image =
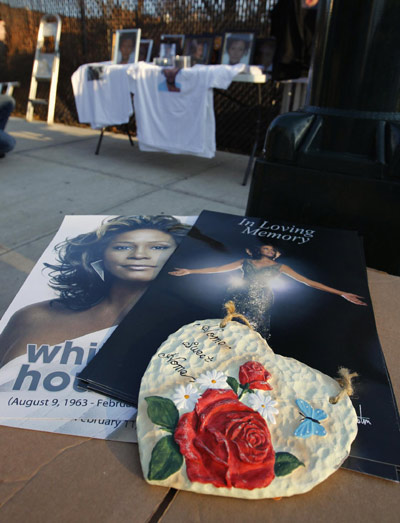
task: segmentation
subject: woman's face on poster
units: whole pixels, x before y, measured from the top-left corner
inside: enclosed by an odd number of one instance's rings
[[[230,44],[228,49],[227,52],[229,56],[229,62],[233,65],[239,63],[240,61],[243,57],[246,51],[246,44],[244,40],[238,40],[240,39],[236,40],[233,40]]]
[[[168,233],[155,229],[138,229],[116,235],[110,242],[104,252],[104,267],[106,271],[117,279],[134,282],[150,282],[155,278],[165,263],[176,247],[176,243],[173,237]]]
[[[193,53],[193,57],[198,58],[202,58],[204,53],[204,43],[200,42],[196,44],[195,48],[195,52]]]
[[[274,56],[275,51],[275,47],[269,43],[265,43],[267,44],[264,44],[261,51],[263,60],[263,65],[267,67],[268,66],[272,64]]]
[[[121,60],[124,61],[128,61],[130,56],[134,49],[134,43],[133,38],[129,37],[130,38],[126,38],[121,42],[120,46]]]
[[[267,257],[273,259],[276,257],[277,252],[275,248],[271,245],[264,245],[260,247],[260,252],[261,256]]]
[[[176,55],[176,44],[170,43],[164,43],[162,44],[161,45],[161,51],[160,56],[164,58],[170,58]]]
[[[5,42],[6,38],[6,25],[4,20],[0,20],[0,42]]]

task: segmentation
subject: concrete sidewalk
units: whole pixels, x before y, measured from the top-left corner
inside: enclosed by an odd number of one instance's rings
[[[67,214],[158,214],[197,215],[204,209],[244,215],[248,197],[249,183],[245,188],[241,185],[248,160],[247,156],[218,152],[213,160],[208,159],[159,153],[140,152],[138,146],[131,147],[127,136],[105,133],[99,156],[94,154],[100,132],[87,128],[73,127],[57,124],[49,126],[44,122],[28,122],[19,118],[10,118],[6,130],[17,139],[17,148],[0,161],[0,216],[2,225],[0,236],[0,316],[4,312],[33,266]]]

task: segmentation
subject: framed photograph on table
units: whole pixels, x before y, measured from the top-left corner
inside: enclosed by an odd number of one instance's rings
[[[162,58],[168,58],[171,56],[181,55],[183,52],[185,37],[185,35],[181,34],[172,35],[162,34],[160,39],[160,43],[159,56]]]
[[[149,62],[151,61],[152,50],[153,46],[153,40],[151,39],[141,39],[140,41],[139,52],[139,56],[138,61],[142,61]]]
[[[210,62],[212,64],[220,64],[221,62],[221,57],[223,42],[223,34],[213,34],[213,48],[211,57]]]
[[[257,39],[255,45],[254,57],[252,61],[253,65],[256,65],[262,67],[265,73],[271,73],[273,66],[273,60],[276,48],[276,39],[271,37],[272,38]]]
[[[112,61],[116,64],[123,64],[134,63],[138,61],[141,32],[141,29],[125,29],[116,31],[115,42],[112,53]]]
[[[209,64],[210,62],[213,49],[213,37],[209,36],[187,35],[185,39],[183,55],[191,57],[191,65],[202,64]]]
[[[252,56],[254,51],[255,39],[255,35],[253,32],[239,33],[234,32],[230,33],[225,33],[224,38],[221,56],[221,64],[235,65],[241,63],[248,65],[251,65]]]

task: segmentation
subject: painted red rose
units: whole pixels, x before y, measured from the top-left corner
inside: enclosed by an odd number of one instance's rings
[[[264,368],[262,364],[256,361],[249,361],[241,366],[239,372],[239,381],[241,385],[245,385],[249,382],[250,389],[272,390],[272,386],[267,383],[267,379],[271,378],[271,374]]]
[[[187,476],[192,482],[211,483],[217,487],[233,487],[251,490],[268,486],[275,477],[274,470],[275,456],[268,427],[263,417],[258,413],[238,400],[237,396],[232,390],[214,389],[209,389],[200,397],[193,412],[182,415],[178,423],[174,436],[186,461]]]

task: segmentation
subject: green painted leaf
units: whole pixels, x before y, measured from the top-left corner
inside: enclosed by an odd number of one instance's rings
[[[153,449],[149,467],[148,480],[164,480],[181,468],[183,461],[183,457],[180,452],[177,444],[174,440],[172,435],[168,435],[159,440]]]
[[[275,455],[275,463],[274,472],[277,477],[287,475],[291,473],[300,466],[305,466],[297,457],[290,453],[286,452],[277,452]]]
[[[147,412],[150,419],[153,423],[170,432],[174,432],[179,419],[179,413],[174,403],[169,399],[155,396],[145,398],[148,404]]]
[[[233,390],[237,395],[237,393],[239,386],[239,382],[233,377],[228,377],[226,381],[227,381],[228,384]]]
[[[244,385],[241,384],[239,385],[242,390],[239,396],[238,397],[239,401],[242,397],[242,396],[248,392],[249,392],[250,388],[250,385],[251,384],[247,383]]]

